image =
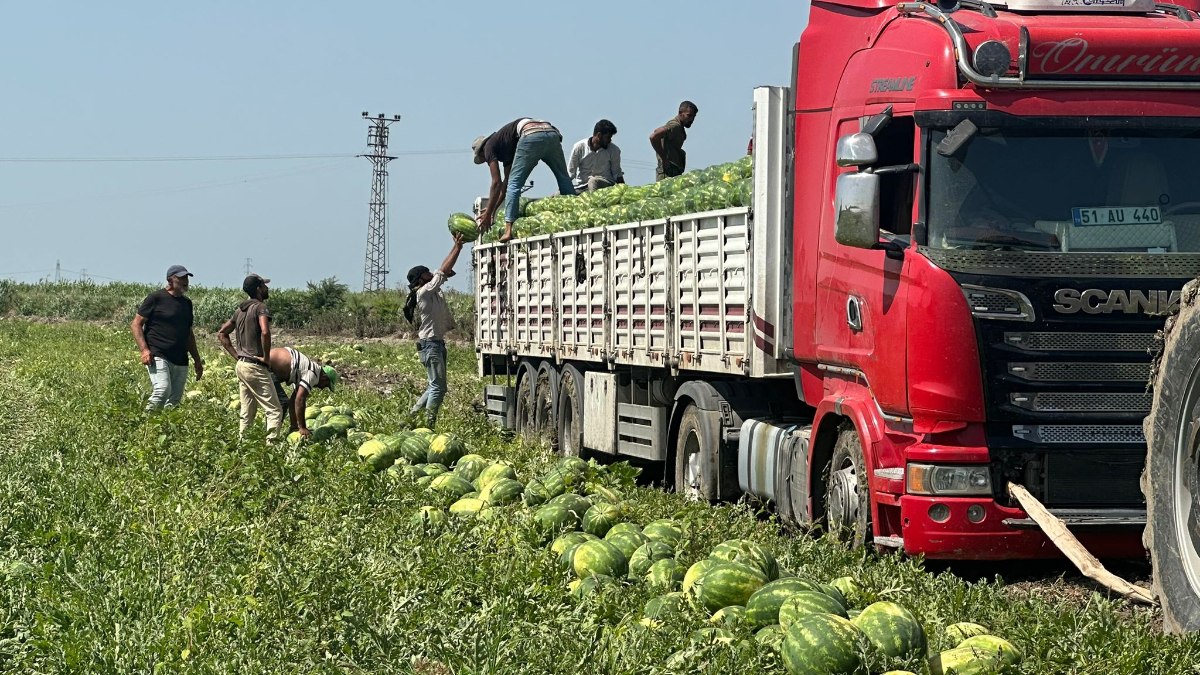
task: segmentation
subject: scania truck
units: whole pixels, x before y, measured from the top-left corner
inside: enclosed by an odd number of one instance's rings
[[[727,500],[746,494],[770,503],[784,521],[836,531],[849,546],[877,546],[941,559],[1004,559],[1058,556],[1057,550],[1005,488],[1022,484],[1099,556],[1140,556],[1147,508],[1138,484],[1147,450],[1141,422],[1149,410],[1150,351],[1185,282],[1200,273],[1200,131],[1200,20],[1194,7],[1144,0],[947,0],[938,3],[885,0],[813,0],[810,21],[794,48],[791,82],[753,90],[753,196],[746,206],[475,246],[476,347],[488,413],[500,424],[525,432],[548,431],[560,453],[628,457],[660,465],[671,487],[700,499]]]

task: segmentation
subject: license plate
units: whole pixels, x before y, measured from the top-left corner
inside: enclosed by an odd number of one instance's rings
[[[1161,209],[1157,206],[1148,206],[1144,207],[1076,207],[1072,209],[1074,225],[1082,227],[1087,226],[1150,224],[1161,224]]]

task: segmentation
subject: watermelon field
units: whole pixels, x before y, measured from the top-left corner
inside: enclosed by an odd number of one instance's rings
[[[151,415],[141,411],[148,385],[125,324],[0,318],[0,672],[13,673],[664,673],[908,672],[919,673],[1200,673],[1200,638],[1162,635],[1156,610],[1129,605],[1054,570],[1032,583],[1019,563],[998,564],[973,576],[899,556],[846,552],[834,540],[786,531],[752,504],[700,505],[647,484],[630,465],[560,461],[540,439],[513,439],[488,426],[478,409],[480,390],[470,345],[450,347],[450,393],[435,433],[413,432],[406,413],[425,382],[411,342],[283,335],[276,340],[338,363],[343,382],[334,394],[321,389],[309,403],[352,418],[353,426],[320,442],[266,444],[261,429],[239,442],[232,363],[208,334],[198,335],[209,369],[177,409]]]

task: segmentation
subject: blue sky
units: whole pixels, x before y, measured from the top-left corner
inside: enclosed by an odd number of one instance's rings
[[[281,288],[334,276],[357,290],[362,284],[371,172],[365,153],[367,130],[361,111],[403,115],[392,127],[389,202],[389,287],[397,287],[412,264],[438,265],[450,245],[445,222],[450,211],[464,211],[488,188],[487,170],[471,163],[470,141],[522,115],[548,119],[563,131],[566,151],[603,117],[616,123],[629,183],[653,181],[653,155],[646,136],[673,115],[680,99],[692,99],[701,110],[687,142],[689,169],[735,159],[743,153],[750,133],[751,88],[760,84],[787,84],[792,48],[806,21],[809,3],[762,0],[746,3],[652,1],[498,3],[467,0],[458,2],[43,2],[10,4],[0,34],[0,223],[0,277],[30,282],[52,275],[59,260],[65,277],[158,283],[171,263],[181,262],[195,272],[197,285],[239,286],[246,261]],[[534,196],[552,193],[553,177],[543,165],[533,172]],[[186,158],[182,161],[100,161],[96,160]]]

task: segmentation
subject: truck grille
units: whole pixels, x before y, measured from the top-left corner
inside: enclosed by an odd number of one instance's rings
[[[1045,425],[1014,425],[1011,430],[1014,436],[1041,444],[1124,444],[1145,443],[1144,433],[1141,425],[1074,425],[1049,424]]]
[[[1149,413],[1152,395],[1148,393],[1100,393],[1054,392],[1039,393],[1023,392],[1014,392],[1009,395],[1011,405],[1034,412],[1116,412],[1135,411]]]
[[[1081,362],[1009,362],[1007,366],[1008,374],[1030,382],[1147,382],[1149,375],[1149,363],[1103,363]]]
[[[1094,333],[1050,332],[1005,332],[1004,337],[1005,344],[1028,351],[1106,351],[1129,352],[1148,352],[1154,344],[1154,335],[1150,333]]]

